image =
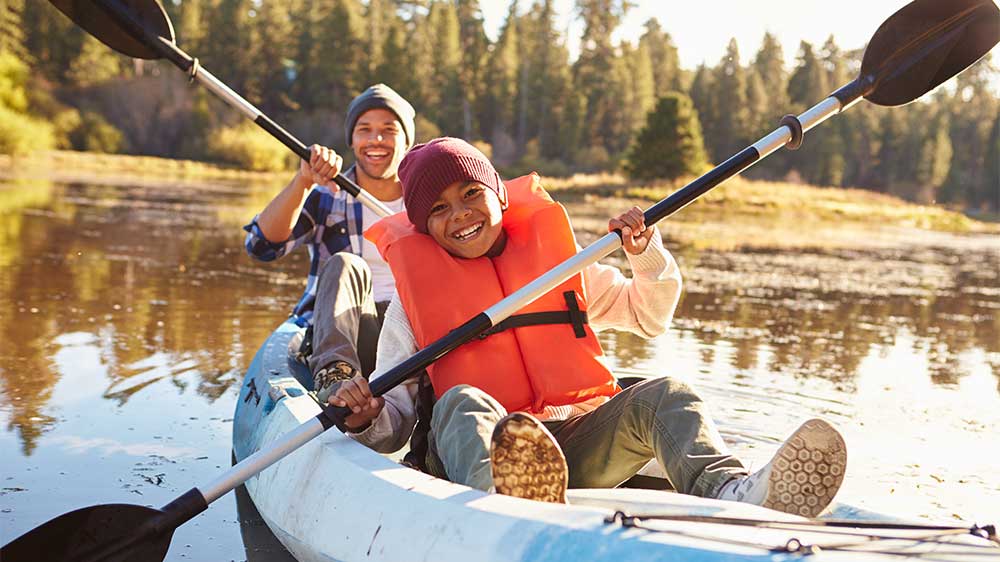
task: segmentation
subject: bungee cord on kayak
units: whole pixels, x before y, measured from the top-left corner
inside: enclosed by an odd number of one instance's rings
[[[682,532],[690,536],[698,536],[675,528],[659,528],[654,525],[646,524],[666,521],[715,525],[732,525],[773,529],[783,529],[838,536],[850,536],[858,540],[826,543],[806,542],[792,537],[786,544],[777,546],[736,540],[736,544],[759,547],[772,552],[785,552],[799,554],[814,554],[822,550],[848,550],[868,546],[877,541],[895,541],[938,542],[950,545],[945,539],[960,536],[970,536],[990,541],[973,546],[986,550],[979,552],[960,551],[962,556],[995,556],[1000,544],[995,525],[956,526],[869,521],[824,519],[820,520],[783,521],[686,514],[630,514],[620,510],[605,519],[606,524],[655,532],[673,533]],[[858,532],[860,530],[878,530],[908,532],[927,532],[920,535],[895,535]],[[878,553],[908,555],[888,550],[882,550]],[[870,548],[863,552],[874,552]],[[946,552],[935,552],[942,555]]]

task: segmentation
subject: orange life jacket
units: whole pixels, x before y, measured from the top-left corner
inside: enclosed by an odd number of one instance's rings
[[[506,182],[510,204],[502,219],[507,238],[505,249],[498,257],[467,259],[453,257],[428,235],[419,233],[402,213],[378,221],[364,235],[375,243],[392,270],[401,303],[411,323],[417,344],[421,349],[575,254],[575,239],[565,210],[548,196],[534,174]],[[602,347],[585,321],[586,299],[581,274],[576,275],[510,317],[530,318],[533,313],[558,311],[577,322],[520,326],[498,332],[460,346],[427,368],[437,398],[455,385],[468,384],[479,388],[498,400],[508,411],[540,412],[547,406],[562,406],[613,395],[619,390],[612,374],[604,364]]]

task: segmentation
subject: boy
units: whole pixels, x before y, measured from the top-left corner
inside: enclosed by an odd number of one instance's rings
[[[800,427],[762,470],[752,475],[727,451],[702,401],[689,386],[669,378],[656,378],[621,391],[605,366],[594,331],[614,327],[652,338],[665,331],[679,299],[681,282],[677,265],[663,246],[655,227],[646,228],[641,210],[636,207],[609,221],[609,230],[619,230],[634,276],[628,280],[614,267],[596,264],[545,295],[481,339],[458,348],[427,368],[436,400],[431,419],[428,465],[432,473],[470,487],[544,501],[565,501],[566,487],[613,487],[628,479],[651,458],[658,459],[678,493],[749,502],[813,518],[829,504],[843,480],[847,448],[838,432],[822,420],[810,420]],[[462,140],[445,138],[412,148],[399,167],[407,212],[376,223],[368,233],[391,266],[398,285],[380,339],[375,377],[576,252],[572,231],[564,210],[544,193],[534,175],[504,183],[484,155]],[[363,377],[356,377],[337,388],[329,403],[353,409],[346,423],[355,439],[383,453],[403,447],[414,426],[417,384],[411,382],[374,399]]]

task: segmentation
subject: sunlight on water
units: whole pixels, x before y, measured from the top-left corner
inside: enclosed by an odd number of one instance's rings
[[[297,301],[308,265],[302,254],[278,264],[254,264],[243,254],[240,218],[250,219],[261,198],[227,185],[175,193],[130,187],[129,186],[0,184],[0,458],[0,542],[5,542],[55,515],[86,504],[116,502],[162,505],[193,486],[209,482],[230,464],[231,420],[240,379],[257,348]],[[808,417],[823,416],[844,431],[851,458],[841,501],[914,519],[1000,521],[1000,450],[993,443],[1000,428],[1000,240],[957,237],[944,245],[804,252],[701,252],[677,248],[686,290],[671,331],[651,342],[628,334],[601,334],[609,359],[621,374],[678,376],[692,382],[710,404],[724,437],[751,468],[763,465],[781,440]],[[169,559],[218,559],[283,560],[271,539],[241,538],[238,520],[253,509],[230,494],[177,533]]]

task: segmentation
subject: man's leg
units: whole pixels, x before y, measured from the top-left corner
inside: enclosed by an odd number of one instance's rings
[[[596,410],[565,421],[546,423],[563,449],[569,468],[569,487],[574,488],[613,487],[631,477],[654,456],[664,468],[673,486],[678,492],[707,497],[716,497],[723,485],[732,478],[746,474],[746,470],[738,460],[727,452],[725,445],[709,415],[705,404],[688,385],[673,379],[657,377],[626,389]]]
[[[375,304],[372,295],[371,273],[365,261],[357,255],[341,252],[332,255],[324,264],[319,275],[313,321],[313,353],[307,360],[315,381],[315,389],[319,395],[334,382],[352,376],[352,371],[369,375],[374,366],[375,346],[372,340],[377,341],[379,323]]]

